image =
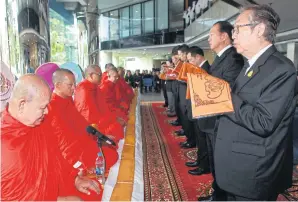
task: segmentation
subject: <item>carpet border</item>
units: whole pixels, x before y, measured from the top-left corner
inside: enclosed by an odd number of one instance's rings
[[[176,189],[177,191],[178,189],[179,195],[175,200],[184,201],[188,201],[188,197],[186,192],[184,188],[179,175],[177,171],[173,165],[174,165],[174,162],[170,154],[169,148],[168,148],[167,144],[166,144],[159,145],[163,147],[162,149],[163,153],[163,159],[165,159],[166,157],[167,163],[165,163],[167,170],[170,170],[173,175],[174,176],[170,178],[168,175],[170,182],[172,185],[172,189],[174,185]],[[150,107],[150,111],[153,118],[154,116],[153,120],[155,128],[157,128],[158,132],[158,136],[159,140],[161,139],[163,143],[166,143],[167,142],[165,138],[161,135],[163,132],[160,126],[157,121],[157,117],[155,111],[154,113],[153,105],[151,104],[155,103],[159,104],[159,102],[152,102],[148,104]],[[175,198],[175,193],[174,192],[174,196]],[[175,183],[175,185],[172,184],[173,183]]]

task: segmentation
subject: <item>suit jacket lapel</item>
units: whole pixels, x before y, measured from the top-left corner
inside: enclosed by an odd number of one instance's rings
[[[236,93],[237,93],[259,72],[259,69],[267,60],[276,50],[275,46],[273,45],[260,56],[246,74],[245,75],[246,68],[243,68],[236,80],[234,87],[236,89]]]
[[[210,68],[210,65],[208,61],[207,61],[202,65],[201,69],[202,68],[206,71],[208,72]]]
[[[219,67],[218,65],[222,62],[220,61],[223,61],[228,54],[232,51],[233,47],[229,48],[218,58],[218,59],[213,62],[210,68],[210,72],[215,71],[213,70]]]

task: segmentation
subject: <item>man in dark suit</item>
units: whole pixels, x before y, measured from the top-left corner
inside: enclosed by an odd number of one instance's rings
[[[193,119],[192,114],[191,100],[187,98],[186,103],[186,113],[188,118],[189,124],[189,128],[188,128],[190,135],[196,136],[195,137],[196,141],[196,145],[198,149],[197,152],[197,160],[194,162],[186,162],[186,166],[191,167],[198,167],[189,171],[188,170],[189,174],[196,175],[200,175],[210,173],[210,167],[208,153],[206,138],[206,134],[200,131],[199,127],[197,123],[197,119]],[[209,63],[204,57],[204,53],[202,49],[196,46],[192,46],[188,51],[187,58],[188,62],[194,65],[202,68],[206,71],[208,72],[210,67]]]
[[[178,83],[178,96],[177,100],[178,102],[178,106],[179,106],[176,112],[179,117],[180,121],[181,119],[182,128],[186,137],[186,141],[185,142],[181,142],[180,145],[183,148],[192,148],[196,147],[196,138],[191,129],[191,123],[188,118],[187,115],[187,102],[186,97],[187,83],[179,80]],[[189,48],[187,45],[182,45],[178,50],[178,54],[180,59],[183,63],[187,61],[187,55]]]
[[[211,29],[208,41],[211,49],[217,54],[215,60],[209,69],[208,73],[214,76],[222,79],[226,81],[231,85],[233,85],[244,64],[242,56],[237,53],[234,47],[232,47],[232,32],[233,26],[229,22],[225,21],[220,21],[215,23]],[[213,192],[212,197],[208,200],[226,200],[226,193],[217,186],[215,173],[214,166],[214,160],[213,156],[216,137],[216,121],[217,117],[209,117],[207,118],[201,118],[198,120],[198,124],[201,131],[207,134],[206,138],[209,156],[210,167],[214,180],[212,184]],[[199,198],[199,200],[206,200],[206,198]]]
[[[296,79],[295,68],[292,62],[275,49],[273,43],[280,20],[278,15],[269,5],[254,5],[244,9],[236,20],[233,32],[234,45],[238,52],[248,59],[247,63],[239,75],[232,89],[231,95],[234,108],[234,113],[225,115],[219,118],[214,158],[216,179],[219,187],[227,192],[228,200],[267,200],[276,200],[279,193],[290,187],[292,180],[292,161],[293,157],[292,144],[292,123],[296,101],[294,96]]]

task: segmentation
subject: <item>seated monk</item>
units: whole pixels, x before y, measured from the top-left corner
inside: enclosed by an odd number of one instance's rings
[[[116,83],[119,78],[117,68],[113,67],[108,72],[108,79],[102,82],[98,89],[98,100],[99,104],[103,99],[105,103],[106,103],[108,107],[112,112],[116,113],[118,117],[120,117],[123,121],[127,122],[128,119],[127,114],[127,109],[126,109],[120,105],[119,100],[117,100],[116,85]]]
[[[95,160],[99,151],[99,148],[95,139],[86,132],[86,128],[89,124],[77,110],[74,104],[72,97],[75,87],[75,78],[73,74],[70,70],[60,68],[54,72],[53,79],[54,89],[49,107],[52,125],[55,129],[55,134],[58,135],[60,142],[60,148],[64,156],[69,162],[73,166],[77,167],[77,161],[79,161],[83,164],[84,168],[93,168],[95,165]],[[116,149],[103,144],[102,149],[106,162],[106,170],[108,171],[110,167],[114,165],[118,159],[118,154]]]
[[[119,105],[123,106],[128,112],[130,104],[134,96],[134,93],[132,87],[128,84],[125,81],[124,77],[125,71],[123,67],[119,67],[117,68],[118,72],[119,78],[116,83],[116,97],[117,101],[121,104]]]
[[[51,92],[46,82],[36,75],[32,74],[27,74],[19,78],[14,87],[9,103],[4,111],[1,115],[1,201],[53,201],[60,200],[67,201],[81,200],[81,196],[80,192],[86,196],[96,195],[92,200],[99,199],[100,189],[98,183],[85,177],[81,177],[76,175],[69,175],[71,174],[69,165],[62,156],[58,146],[57,136],[53,135],[53,130],[46,116],[48,112],[48,103],[50,102]]]
[[[75,90],[74,98],[74,102],[77,109],[80,114],[84,117],[87,122],[91,124],[96,122],[98,130],[107,135],[112,136],[112,139],[117,142],[124,137],[124,133],[123,128],[124,124],[122,120],[114,113],[110,111],[106,103],[101,99],[99,105],[97,98],[97,88],[101,81],[101,69],[96,65],[89,65],[85,71],[85,75],[86,79],[79,83]]]
[[[105,66],[105,71],[102,75],[101,84],[108,79],[108,72],[110,69],[116,67],[111,63],[107,63]]]

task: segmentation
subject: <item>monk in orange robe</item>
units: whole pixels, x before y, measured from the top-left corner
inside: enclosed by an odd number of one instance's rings
[[[110,69],[116,67],[111,63],[107,63],[105,66],[105,71],[102,75],[101,84],[108,79],[108,72]]]
[[[5,110],[1,115],[1,200],[6,201],[12,200],[17,201],[33,200],[40,201],[54,201],[58,200],[69,201],[80,200],[78,190],[86,194],[90,194],[94,192],[99,194],[100,190],[98,184],[92,180],[78,176],[69,176],[69,166],[62,156],[58,146],[57,136],[53,135],[51,125],[46,116],[48,112],[47,106],[50,100],[51,92],[46,82],[36,75],[28,74],[19,78],[15,85],[8,105]],[[66,191],[66,187],[77,188],[70,191]]]
[[[101,81],[101,68],[95,65],[90,65],[86,68],[85,73],[86,79],[79,83],[75,90],[74,99],[75,105],[79,113],[84,117],[87,122],[91,123],[96,123],[98,127],[99,131],[111,137],[112,135],[112,139],[117,142],[124,137],[124,132],[123,128],[124,124],[123,122],[116,114],[109,110],[108,105],[104,101],[104,99],[98,99],[97,92],[98,86]]]
[[[115,84],[116,84],[115,89],[116,87],[116,99],[120,106],[121,106],[128,111],[129,109],[130,104],[134,96],[134,94],[133,90],[131,86],[127,84],[124,78],[125,71],[123,67],[119,67],[117,68],[119,77]]]
[[[124,122],[128,122],[127,109],[120,105],[119,101],[117,98],[117,88],[116,83],[119,78],[117,68],[113,67],[108,72],[108,74],[109,78],[103,82],[102,83],[99,87],[98,90],[98,102],[102,102],[101,101],[102,98],[107,105],[110,111],[111,111],[117,114],[117,116],[121,118]]]
[[[61,149],[65,158],[69,161],[72,166],[77,167],[79,166],[77,161],[83,164],[83,169],[95,167],[95,160],[99,151],[99,149],[96,140],[86,132],[86,128],[89,124],[77,110],[73,101],[72,97],[75,87],[75,78],[72,72],[66,69],[59,68],[61,69],[56,70],[53,76],[54,89],[51,101],[49,105],[51,119],[52,121],[52,125],[55,129],[55,132],[58,136],[60,141]],[[105,156],[106,164],[106,171],[118,161],[118,154],[115,148],[112,148],[107,145],[103,145],[102,149]],[[73,142],[69,141],[73,138]]]

